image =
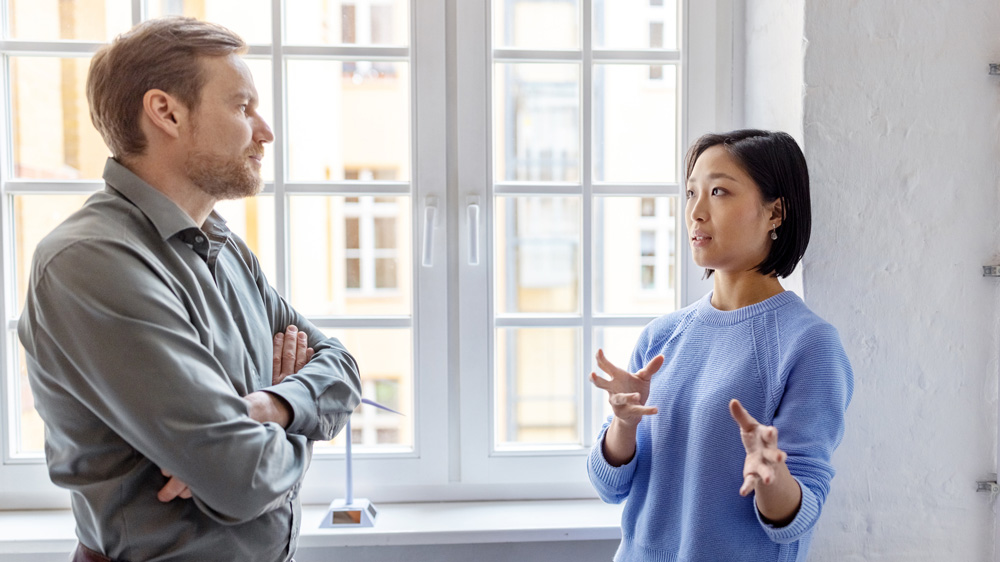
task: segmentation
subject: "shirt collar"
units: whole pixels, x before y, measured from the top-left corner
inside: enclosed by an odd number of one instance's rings
[[[189,215],[164,194],[144,181],[114,158],[108,158],[103,176],[108,186],[115,190],[135,205],[150,221],[164,241],[187,229],[199,227]],[[223,235],[222,232],[229,233],[224,220],[213,210],[204,225],[215,235]]]

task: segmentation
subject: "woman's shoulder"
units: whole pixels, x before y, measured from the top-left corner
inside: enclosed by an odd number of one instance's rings
[[[671,339],[682,331],[694,314],[696,309],[696,303],[663,315],[651,321],[643,330],[639,339],[639,343],[644,343],[646,349],[660,349]]]

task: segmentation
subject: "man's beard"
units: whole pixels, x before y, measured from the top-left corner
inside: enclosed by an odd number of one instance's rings
[[[188,178],[204,192],[217,200],[229,200],[240,199],[257,195],[261,190],[263,183],[258,172],[251,167],[248,154],[239,159],[226,157],[211,153],[200,151],[190,153],[185,164],[185,171]]]

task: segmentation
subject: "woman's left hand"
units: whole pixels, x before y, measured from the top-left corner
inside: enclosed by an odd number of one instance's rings
[[[739,424],[742,441],[746,452],[746,457],[743,472],[744,480],[740,490],[740,496],[746,496],[761,485],[766,486],[771,484],[775,481],[777,468],[784,464],[788,455],[777,447],[778,433],[775,427],[762,425],[748,413],[738,400],[732,399],[729,404],[731,416]]]

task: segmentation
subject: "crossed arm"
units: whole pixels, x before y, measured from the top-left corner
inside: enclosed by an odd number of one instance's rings
[[[308,346],[307,334],[298,330],[297,326],[289,325],[284,332],[276,333],[273,339],[272,385],[277,385],[288,376],[297,372],[313,357],[314,349]],[[274,422],[287,429],[291,417],[291,411],[286,401],[275,394],[264,391],[255,391],[242,398],[248,403],[249,416],[259,422]],[[187,484],[163,468],[160,472],[170,480],[158,491],[157,498],[165,503],[177,498],[189,499],[193,496]]]

